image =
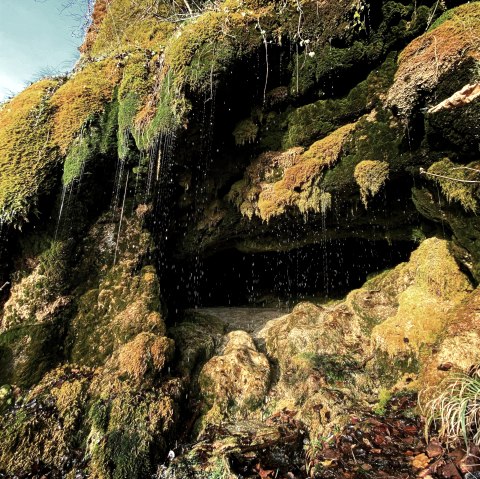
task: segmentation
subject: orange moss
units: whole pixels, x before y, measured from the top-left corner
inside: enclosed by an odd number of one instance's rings
[[[153,375],[162,371],[166,364],[172,359],[174,348],[174,341],[168,338],[156,336],[155,334],[143,332],[138,335],[130,342],[121,347],[118,353],[118,357],[113,358],[114,367],[118,367],[119,374],[125,373],[134,380],[143,380],[149,370]]]
[[[86,34],[84,42],[80,48],[80,52],[83,54],[88,55],[95,41],[104,19],[107,13],[108,6],[111,0],[96,0],[95,3],[90,26]]]
[[[450,11],[447,19],[436,27],[411,42],[399,56],[399,67],[395,76],[395,82],[389,93],[389,102],[394,104],[405,114],[409,114],[420,91],[429,92],[435,88],[441,77],[453,68],[457,68],[459,64],[471,58],[480,59],[480,37],[477,33],[480,29],[480,1],[462,5]]]
[[[51,100],[52,105],[57,109],[53,123],[53,142],[59,146],[62,153],[66,153],[73,140],[88,119],[104,110],[106,104],[112,100],[115,88],[121,77],[121,69],[115,60],[111,59],[88,64],[85,68],[78,72],[56,91]]]
[[[260,217],[268,221],[272,217],[284,213],[286,206],[296,206],[303,212],[310,209],[321,211],[321,199],[322,193],[317,187],[322,171],[332,166],[339,158],[346,141],[355,128],[355,124],[347,124],[321,140],[314,143],[302,156],[299,162],[284,171],[283,178],[271,187],[262,191],[258,198],[258,208]]]

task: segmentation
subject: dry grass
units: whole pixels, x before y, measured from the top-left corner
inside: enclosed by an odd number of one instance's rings
[[[480,379],[475,376],[462,374],[453,376],[445,380],[440,387],[442,391],[435,397],[429,400],[422,409],[426,419],[426,436],[433,425],[439,426],[438,434],[440,438],[448,444],[454,444],[463,439],[467,448],[472,442],[476,445],[480,445]]]

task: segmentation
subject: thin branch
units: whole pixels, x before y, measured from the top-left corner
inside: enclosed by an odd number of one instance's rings
[[[425,174],[434,177],[446,179],[457,182],[464,183],[480,183],[480,180],[466,180],[454,178],[444,175],[435,174],[427,171],[422,168],[420,168],[420,174]],[[463,168],[470,169],[472,168],[463,167],[459,167],[458,169]],[[476,171],[480,173],[480,171],[472,169],[472,170]]]

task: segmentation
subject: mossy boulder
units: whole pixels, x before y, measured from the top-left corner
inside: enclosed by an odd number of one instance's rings
[[[472,2],[458,7],[445,13],[443,17],[433,24],[431,29],[410,43],[400,55],[398,69],[395,75],[395,81],[388,94],[388,102],[403,115],[408,117],[418,107],[436,91],[447,77],[453,73],[458,79],[463,64],[467,70],[471,70],[472,59],[478,60],[479,54],[479,39],[473,32],[479,29],[480,22],[480,10],[478,2]],[[436,98],[435,101],[443,100],[462,87],[465,83],[459,85],[450,81],[445,90],[443,98]]]
[[[480,332],[478,325],[478,310],[480,299],[478,287],[461,303],[452,310],[447,326],[439,336],[433,355],[427,359],[422,369],[420,376],[428,395],[432,392],[427,388],[434,388],[450,375],[462,373],[467,374],[475,372],[480,360],[479,354]]]
[[[227,414],[231,418],[236,414],[247,413],[260,407],[267,393],[270,382],[270,366],[266,356],[258,351],[251,337],[245,331],[233,331],[227,335],[227,342],[222,354],[211,359],[203,366],[199,376],[200,393],[209,409],[202,419],[203,426],[217,422]]]
[[[372,332],[372,339],[376,347],[392,356],[410,352],[418,355],[424,346],[433,346],[450,320],[450,316],[454,307],[467,297],[472,290],[471,283],[459,267],[450,251],[447,241],[431,238],[424,241],[412,255],[409,262],[398,266],[392,274],[399,280],[403,282],[403,287],[397,296],[398,306],[396,313],[374,328]]]

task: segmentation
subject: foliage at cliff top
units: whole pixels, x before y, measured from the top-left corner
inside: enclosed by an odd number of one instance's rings
[[[395,82],[389,93],[389,103],[395,106],[405,115],[409,115],[417,102],[425,93],[431,93],[439,84],[444,76],[470,59],[480,59],[480,2],[472,2],[448,11],[436,21],[430,30],[410,43],[400,55],[398,71],[395,76]]]
[[[86,36],[85,41],[81,49],[85,56],[93,58],[139,50],[147,50],[158,51],[164,47],[169,37],[175,28],[175,24],[167,19],[175,19],[179,21],[180,17],[175,17],[175,5],[166,1],[150,0],[97,0],[95,6],[92,17],[92,23]]]
[[[29,87],[13,99],[5,104],[0,108],[0,222],[17,220],[26,217],[30,208],[34,205],[36,196],[44,179],[47,175],[48,167],[52,165],[57,157],[55,150],[50,142],[52,109],[48,102],[50,97],[58,86],[58,82],[53,80],[43,80]]]

